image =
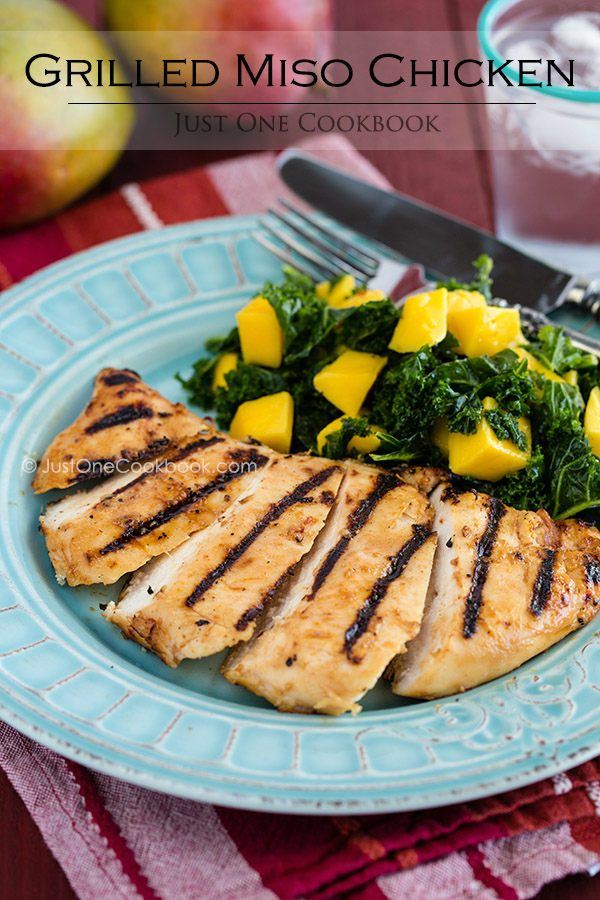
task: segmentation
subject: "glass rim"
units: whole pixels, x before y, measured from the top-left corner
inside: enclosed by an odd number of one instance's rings
[[[478,18],[477,31],[480,44],[486,57],[493,60],[496,64],[500,64],[503,59],[492,42],[492,33],[500,14],[508,9],[517,0],[487,0]],[[528,90],[535,90],[547,96],[582,103],[600,103],[600,90],[590,90],[557,86],[522,85]],[[518,71],[508,66],[506,71],[514,79],[518,79]]]

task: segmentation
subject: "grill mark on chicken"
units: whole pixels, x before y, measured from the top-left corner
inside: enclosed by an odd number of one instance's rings
[[[297,565],[297,561],[284,571],[276,581],[263,595],[259,603],[245,611],[236,623],[235,627],[237,631],[243,631],[262,613],[266,606],[281,587],[285,581],[292,573]]]
[[[375,582],[368,597],[359,611],[353,623],[345,632],[344,645],[345,654],[350,661],[357,664],[361,662],[361,658],[353,655],[353,648],[362,635],[367,631],[369,624],[379,605],[384,599],[391,584],[401,576],[413,555],[420,549],[432,533],[430,529],[422,525],[413,525],[413,535],[391,560],[388,568]]]
[[[306,495],[325,482],[338,467],[330,466],[310,477],[276,503],[272,505],[266,514],[262,517],[236,546],[231,548],[221,563],[210,572],[199,582],[185,601],[186,606],[193,607],[212,586],[220,579],[235,562],[239,560],[256,539],[274,522],[278,520],[289,508],[298,503],[312,502],[312,498]],[[245,616],[253,611],[248,611]]]
[[[587,582],[590,587],[600,584],[600,560],[594,557],[586,556],[585,567],[586,578]]]
[[[375,488],[361,502],[352,512],[348,518],[348,526],[346,532],[338,541],[330,551],[317,572],[308,598],[312,600],[325,582],[327,578],[347,548],[350,542],[366,524],[377,505],[389,491],[398,486],[400,479],[396,475],[389,473],[381,473],[378,477]]]
[[[234,470],[230,469],[220,474],[214,479],[196,490],[188,490],[180,500],[165,507],[153,516],[125,528],[120,536],[99,550],[99,555],[103,556],[120,549],[132,541],[143,536],[164,525],[195,503],[225,486],[227,484],[243,476],[247,471],[241,466]],[[268,457],[260,454],[253,448],[246,451],[244,462],[260,468],[268,462]]]
[[[488,518],[485,530],[477,543],[475,564],[470,589],[466,600],[464,616],[463,635],[467,639],[473,637],[476,631],[482,600],[482,594],[489,568],[491,555],[496,539],[500,522],[507,509],[502,502],[494,498],[490,498],[487,502],[488,510]]]
[[[142,403],[135,403],[123,406],[90,424],[84,431],[88,434],[94,434],[100,431],[121,425],[133,422],[143,418],[154,418],[154,411],[150,407]]]
[[[117,386],[122,384],[139,382],[141,380],[139,374],[131,370],[124,370],[103,376],[102,381],[106,386]]]
[[[551,594],[556,556],[557,550],[546,549],[534,584],[530,607],[531,613],[536,617],[540,615],[546,607]]]

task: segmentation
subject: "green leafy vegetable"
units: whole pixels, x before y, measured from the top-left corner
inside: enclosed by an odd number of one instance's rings
[[[471,291],[479,291],[489,301],[492,297],[492,289],[493,281],[491,274],[493,267],[493,261],[487,254],[481,254],[473,263],[476,273],[472,281],[467,283],[463,282],[459,282],[453,278],[443,282],[438,282],[438,287],[445,287],[449,290],[456,290],[461,289]]]
[[[322,450],[322,455],[332,459],[340,459],[348,455],[347,448],[351,439],[356,436],[363,437],[369,434],[369,420],[365,417],[354,417],[344,416],[341,423],[341,426],[338,430],[327,435],[324,446]]]
[[[517,417],[504,410],[492,409],[485,411],[484,416],[494,432],[498,439],[511,441],[522,451],[527,451],[527,437],[520,427]]]
[[[563,329],[550,326],[545,326],[540,329],[536,338],[527,349],[544,365],[559,375],[563,375],[570,370],[584,370],[597,368],[598,360],[594,355],[583,351],[575,347],[570,339],[565,333]]]

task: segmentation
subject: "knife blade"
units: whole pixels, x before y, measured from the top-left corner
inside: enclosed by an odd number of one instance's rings
[[[278,170],[285,184],[310,205],[356,231],[387,246],[414,262],[422,264],[431,276],[443,280],[453,276],[460,281],[471,282],[473,275],[473,261],[483,252],[494,259],[494,295],[545,313],[559,305],[575,290],[585,290],[585,286],[571,273],[557,269],[510,246],[489,233],[469,225],[432,207],[391,190],[385,190],[357,179],[296,150],[285,150],[278,159]]]

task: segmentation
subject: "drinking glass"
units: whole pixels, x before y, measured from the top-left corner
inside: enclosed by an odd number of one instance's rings
[[[484,57],[498,64],[507,59],[555,59],[563,71],[568,71],[568,59],[574,59],[575,87],[570,87],[555,78],[551,87],[512,87],[498,83],[486,90],[490,157],[493,176],[496,232],[501,238],[555,265],[580,274],[598,274],[600,264],[600,0],[490,0],[483,9],[478,24],[479,38]]]

